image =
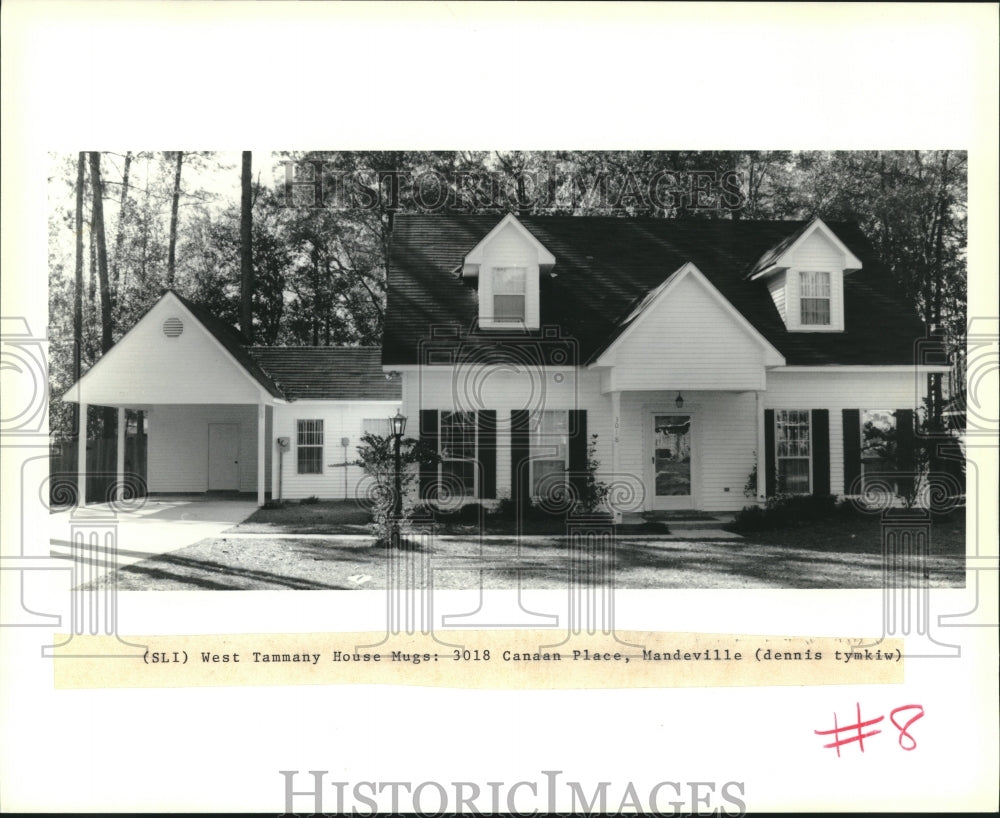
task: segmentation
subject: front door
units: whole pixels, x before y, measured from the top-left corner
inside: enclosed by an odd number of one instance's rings
[[[651,414],[651,445],[650,460],[652,470],[649,488],[652,499],[652,510],[688,509],[693,506],[692,415],[679,412],[665,412]]]
[[[230,423],[211,423],[209,427],[209,435],[208,450],[209,454],[208,491],[235,491],[239,489],[239,425]]]

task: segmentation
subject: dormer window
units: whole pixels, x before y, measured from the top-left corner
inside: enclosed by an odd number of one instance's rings
[[[830,273],[825,271],[800,271],[800,313],[802,326],[829,326],[831,322],[831,280]]]
[[[498,322],[509,322],[524,323],[526,316],[526,297],[527,269],[523,267],[494,267],[493,272],[493,321]]]

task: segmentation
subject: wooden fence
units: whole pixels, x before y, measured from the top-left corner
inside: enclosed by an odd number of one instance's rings
[[[112,437],[87,440],[86,471],[86,502],[105,502],[113,498],[113,492],[117,476],[117,439]],[[76,503],[78,449],[76,440],[53,441],[50,451],[50,504],[56,507]],[[124,477],[126,488],[126,496],[145,496],[147,483],[147,434],[126,436]]]

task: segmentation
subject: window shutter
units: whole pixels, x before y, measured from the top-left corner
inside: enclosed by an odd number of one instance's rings
[[[830,495],[830,454],[829,431],[829,412],[825,409],[813,409],[811,413],[812,479],[813,495]]]
[[[421,409],[420,416],[419,441],[433,451],[439,452],[438,411],[433,409]],[[425,500],[435,499],[437,494],[438,472],[438,464],[421,464],[419,477],[420,499]]]
[[[900,489],[908,493],[912,490],[915,469],[914,452],[915,438],[914,413],[912,409],[895,409],[897,450],[897,467],[903,474],[898,478]]]
[[[765,409],[764,415],[765,425],[765,449],[763,461],[765,489],[765,494],[768,499],[776,494],[776,469],[775,446],[775,415],[773,409]],[[758,466],[758,482],[761,478],[759,464]],[[758,458],[758,465],[762,459]]]
[[[582,497],[586,481],[587,455],[588,442],[587,423],[587,410],[569,410],[569,429],[570,433],[568,445],[570,480],[574,486],[578,497]]]
[[[844,483],[844,494],[860,494],[862,489],[860,484],[861,470],[861,432],[860,409],[843,409],[842,413],[843,433]]]
[[[496,421],[497,415],[495,410],[481,410],[477,414],[478,458],[481,471],[479,482],[479,499],[496,499],[496,474],[497,468],[496,445]]]
[[[529,430],[529,414],[527,410],[511,410],[511,498],[522,513],[527,513],[530,501],[530,485],[529,462],[530,453]]]

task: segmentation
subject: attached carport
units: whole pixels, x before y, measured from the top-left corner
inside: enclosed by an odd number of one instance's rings
[[[81,506],[85,497],[87,428],[87,411],[92,405],[117,409],[117,492],[124,491],[125,415],[126,409],[148,412],[148,492],[153,493],[256,492],[258,506],[265,503],[270,468],[270,433],[274,405],[285,402],[278,387],[246,352],[247,339],[171,289],[167,291],[142,319],[63,396],[63,400],[79,403],[77,489]]]

